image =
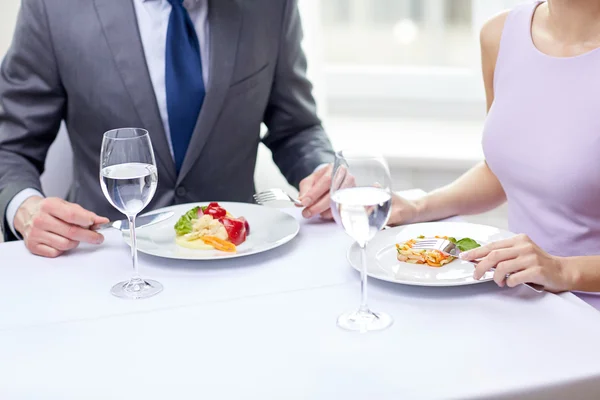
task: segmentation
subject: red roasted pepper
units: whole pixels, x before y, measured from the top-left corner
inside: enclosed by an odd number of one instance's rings
[[[237,246],[244,242],[246,239],[247,234],[246,225],[246,221],[241,219],[223,218],[220,221],[224,226],[228,234],[230,241]]]
[[[210,203],[207,207],[203,208],[203,214],[206,215],[210,215],[215,219],[220,219],[225,217],[227,213],[228,212],[217,203]]]
[[[250,227],[248,221],[243,217],[239,217],[238,219],[244,222],[246,230],[246,235],[250,235]]]

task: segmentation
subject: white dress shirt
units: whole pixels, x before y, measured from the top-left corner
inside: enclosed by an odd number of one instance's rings
[[[168,117],[165,81],[166,38],[172,5],[166,0],[133,0],[136,16],[146,60],[159,110],[172,155],[173,155]],[[197,36],[199,41],[203,71],[203,78],[206,86],[209,81],[209,45],[208,0],[185,0],[184,4],[196,29]],[[14,221],[17,211],[24,201],[33,196],[43,196],[37,190],[29,188],[20,192],[12,199],[7,208],[6,217],[8,223],[13,234],[19,236],[14,227]]]

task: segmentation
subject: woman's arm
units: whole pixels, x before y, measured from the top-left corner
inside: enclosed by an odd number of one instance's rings
[[[600,255],[596,256],[591,256],[569,257],[562,259],[563,269],[572,271],[568,287],[563,290],[572,290],[590,292],[600,292]]]
[[[484,161],[471,169],[451,184],[436,190],[415,202],[416,212],[413,222],[432,221],[459,215],[467,215],[483,213],[497,207],[505,202],[505,194],[497,178],[491,171]]]
[[[413,203],[400,198],[394,198],[394,210],[390,220],[391,225],[403,223],[428,221],[441,219],[457,215],[464,215],[481,213],[493,209],[505,202],[506,198],[502,186],[484,161],[474,167],[454,182],[431,193]],[[487,110],[489,111],[494,99],[494,87],[493,83],[495,67],[499,49],[501,35],[508,12],[504,12],[489,20],[482,28],[480,37],[482,61],[482,70],[486,94]]]

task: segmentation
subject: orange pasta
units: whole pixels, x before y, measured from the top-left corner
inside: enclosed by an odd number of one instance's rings
[[[421,249],[417,250],[412,248],[417,241],[417,239],[423,239],[423,237],[418,238],[409,240],[401,244],[396,244],[397,253],[397,257],[399,261],[415,264],[426,264],[432,267],[440,267],[447,264],[456,258],[445,254],[437,250],[425,250]],[[444,236],[436,236],[435,238],[448,239]]]

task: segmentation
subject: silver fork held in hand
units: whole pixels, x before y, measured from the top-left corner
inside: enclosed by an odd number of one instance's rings
[[[270,202],[277,201],[285,201],[290,202],[297,206],[303,206],[299,200],[292,197],[285,192],[281,189],[271,189],[258,193],[253,196],[256,202],[257,203],[263,205]]]
[[[453,243],[446,239],[424,239],[416,241],[412,248],[419,250],[436,250],[448,255],[455,257],[459,256],[461,251],[457,248],[456,244]],[[544,286],[533,283],[524,283],[524,285],[528,287],[534,291],[538,293],[544,293]],[[479,260],[475,260],[473,261],[469,261],[475,264],[479,264]],[[507,278],[511,275],[507,273],[506,278]],[[495,267],[490,270],[495,271]]]

